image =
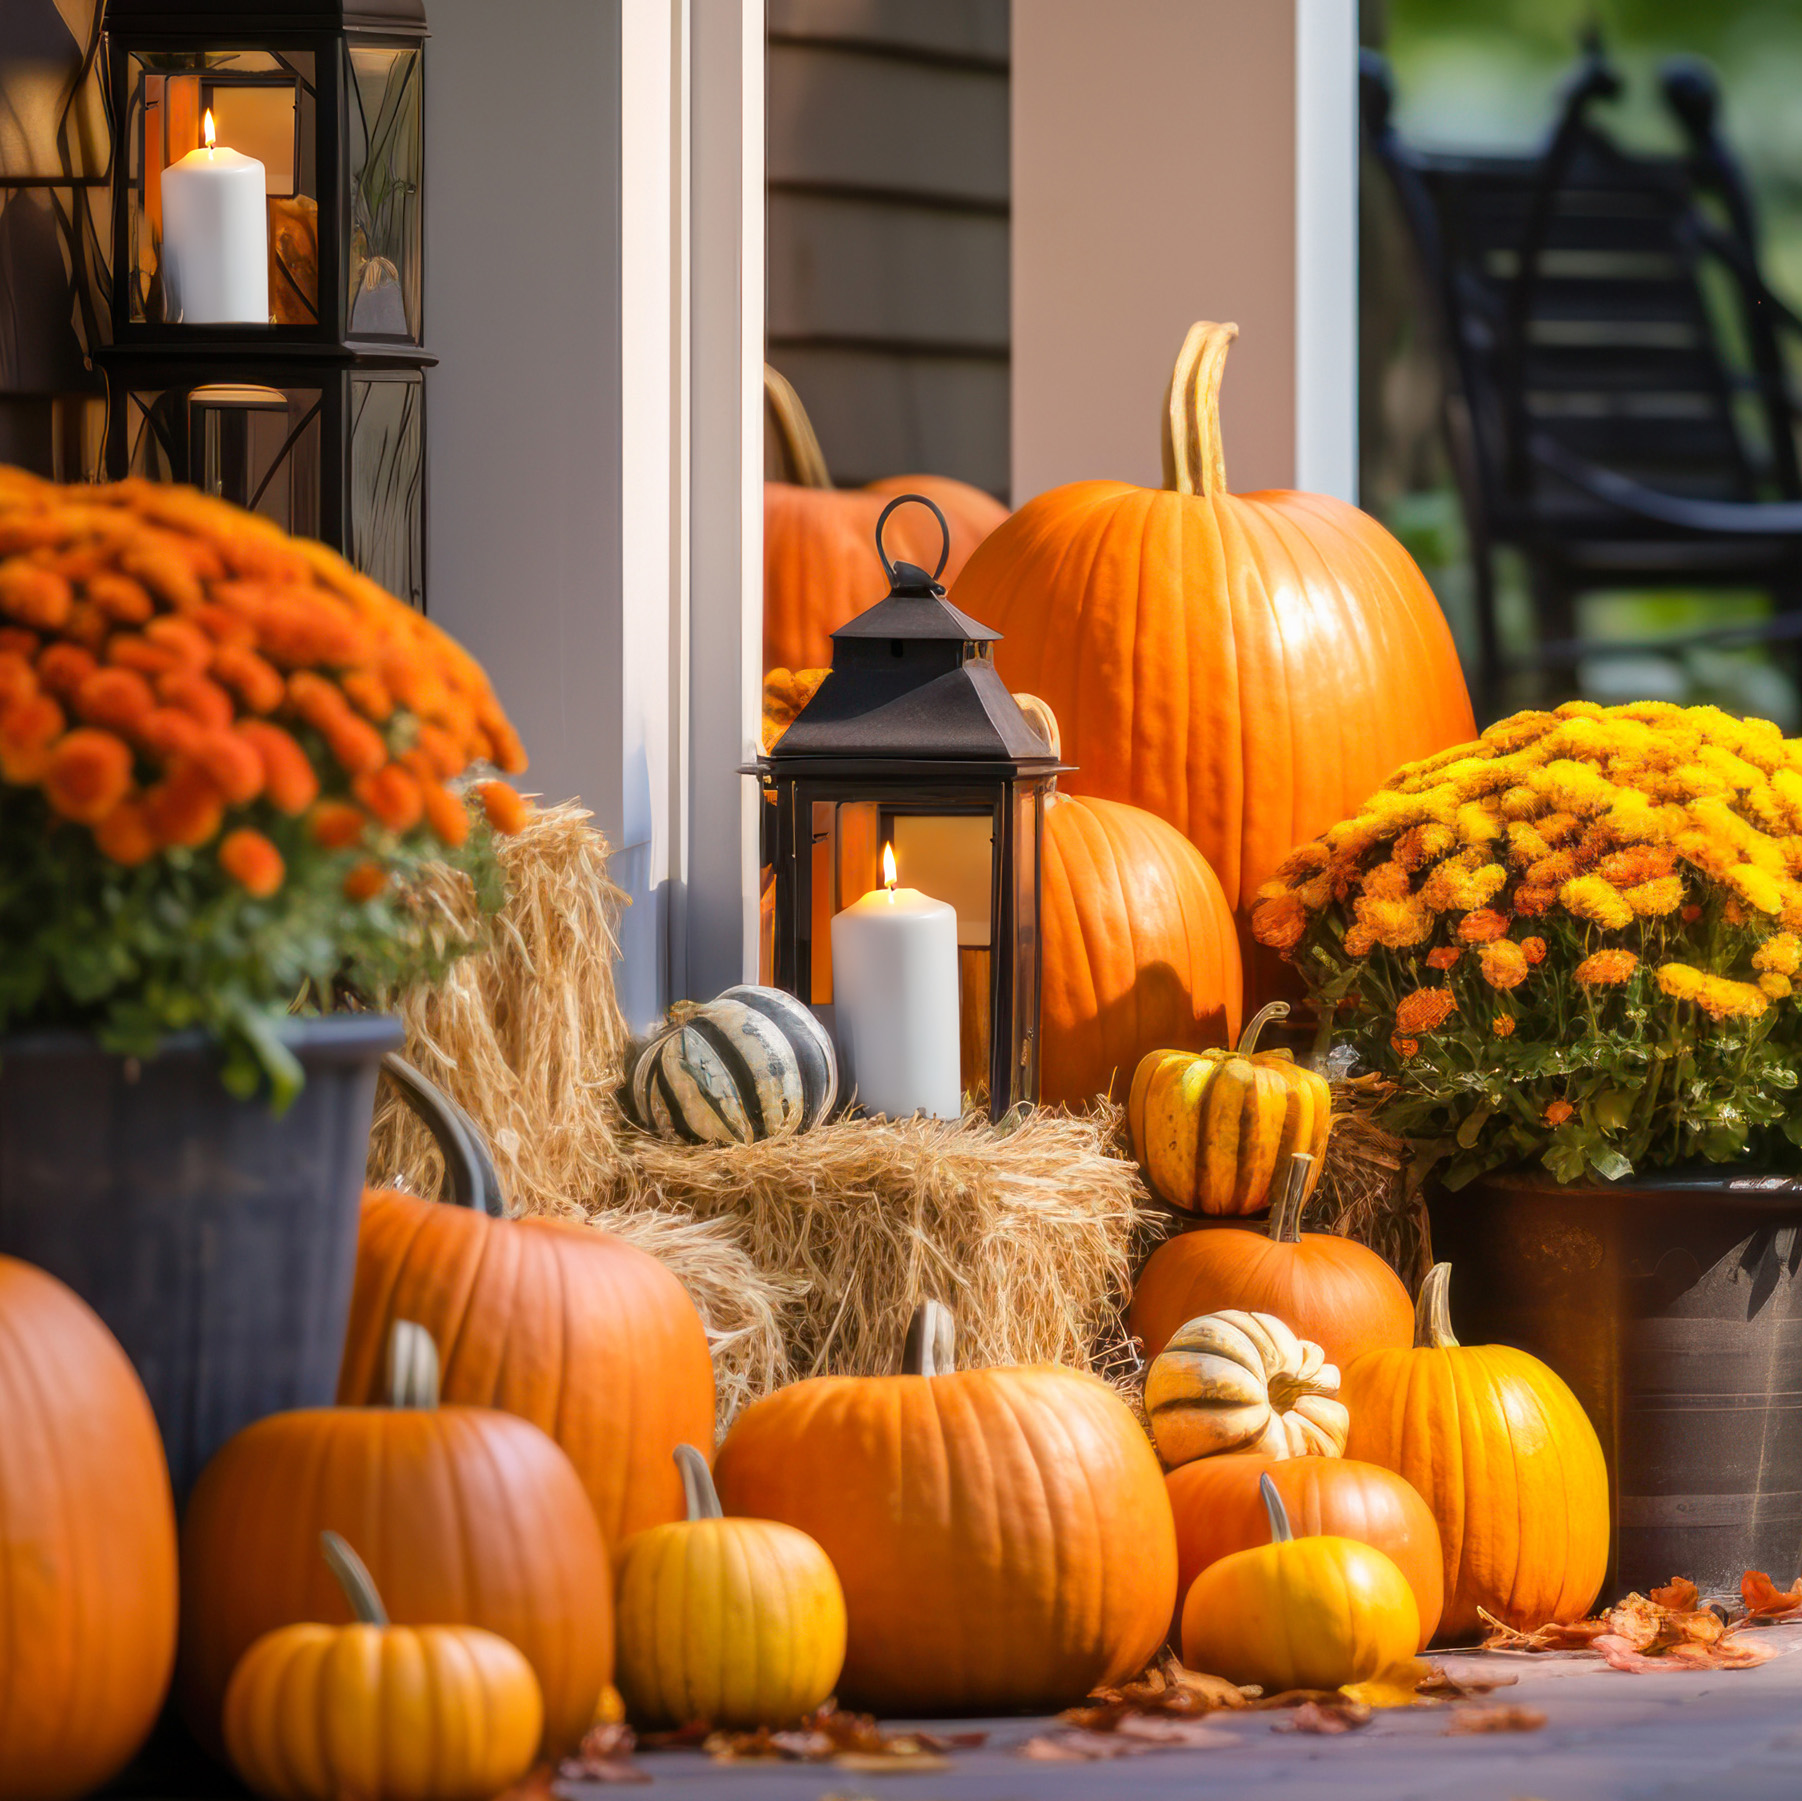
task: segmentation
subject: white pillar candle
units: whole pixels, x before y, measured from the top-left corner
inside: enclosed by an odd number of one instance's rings
[[[266,181],[263,163],[227,147],[214,147],[212,114],[206,115],[207,146],[190,152],[161,173],[162,244],[161,265],[168,318],[186,324],[269,323]]]
[[[957,913],[951,905],[910,888],[896,888],[892,849],[884,849],[886,888],[870,892],[834,917],[831,924],[835,1024],[842,1075],[868,1113],[907,1118],[917,1113],[953,1120],[961,1115]]]

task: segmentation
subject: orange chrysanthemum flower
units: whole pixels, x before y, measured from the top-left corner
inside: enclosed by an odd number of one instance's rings
[[[1425,1035],[1436,1030],[1457,1010],[1456,999],[1449,989],[1442,987],[1416,989],[1403,997],[1396,1007],[1396,1031],[1407,1036]]]
[[[1572,974],[1576,982],[1588,987],[1617,985],[1626,982],[1638,967],[1639,960],[1635,952],[1614,948],[1596,952],[1580,962]]]
[[[1501,939],[1484,946],[1479,953],[1479,966],[1483,979],[1491,988],[1506,991],[1517,987],[1528,978],[1529,965],[1518,944],[1508,939]]]
[[[404,833],[418,823],[423,813],[423,800],[418,782],[399,764],[389,763],[374,772],[359,776],[352,782],[352,792],[359,803],[381,825],[391,832]]]
[[[1442,946],[1435,948],[1428,953],[1426,960],[1429,967],[1441,971],[1448,970],[1456,966],[1463,954],[1459,946]]]
[[[38,782],[48,767],[50,748],[63,731],[66,723],[62,708],[48,695],[33,693],[13,701],[0,712],[0,772],[8,782],[23,785]]]
[[[1390,1040],[1391,1048],[1405,1061],[1410,1060],[1418,1054],[1420,1046],[1417,1039],[1397,1033],[1392,1035]]]
[[[60,642],[47,645],[39,656],[36,666],[37,678],[43,688],[65,703],[71,703],[86,679],[96,671],[98,665],[91,651],[78,644]]]
[[[344,849],[357,844],[362,838],[370,822],[360,809],[345,802],[325,800],[315,809],[310,822],[310,831],[315,843],[328,850]]]
[[[97,669],[82,682],[75,696],[74,709],[85,721],[135,738],[143,722],[155,708],[155,696],[142,675],[127,669],[108,667]]]
[[[26,627],[44,631],[56,631],[65,624],[73,604],[73,589],[67,578],[19,557],[0,562],[0,614]]]
[[[135,867],[149,860],[159,848],[146,807],[140,800],[124,800],[93,826],[93,834],[96,844],[105,856],[124,867]]]
[[[1512,1037],[1516,1028],[1516,1021],[1512,1015],[1497,1013],[1492,1020],[1492,1034],[1498,1038]]]
[[[221,868],[255,898],[266,898],[279,890],[285,877],[285,864],[275,845],[261,833],[246,827],[229,832],[221,842],[218,855]]]
[[[1575,1115],[1575,1108],[1568,1100],[1558,1099],[1549,1103],[1545,1108],[1542,1117],[1547,1125],[1554,1128],[1562,1125]]]
[[[136,729],[137,740],[148,753],[166,764],[194,754],[208,729],[190,713],[172,707],[157,707],[142,718]]]
[[[66,818],[91,825],[106,817],[126,796],[131,786],[132,760],[130,748],[114,734],[90,727],[80,727],[64,735],[51,750],[43,779],[44,794],[56,811]]]
[[[370,724],[346,709],[343,715],[321,729],[334,758],[347,775],[354,777],[378,771],[388,759],[387,747],[380,733]]]
[[[387,874],[378,863],[366,860],[354,866],[346,876],[343,885],[343,891],[346,897],[354,902],[366,902],[380,895],[387,886]]]
[[[1505,935],[1509,926],[1508,916],[1494,909],[1484,908],[1467,913],[1457,926],[1457,936],[1466,944],[1479,945],[1495,941]]]
[[[265,714],[275,711],[286,696],[286,686],[279,672],[253,650],[227,644],[214,653],[211,666],[213,676],[235,692],[242,705],[254,713]]]
[[[1284,893],[1257,902],[1252,909],[1252,933],[1259,943],[1281,951],[1292,949],[1305,933],[1308,913],[1299,898],[1294,893]]]
[[[1534,935],[1520,941],[1520,947],[1523,955],[1530,966],[1540,964],[1547,955],[1547,946],[1544,938]]]
[[[286,815],[295,816],[304,812],[318,796],[318,780],[303,750],[284,729],[266,720],[254,719],[239,722],[235,732],[256,753],[262,764],[263,790],[269,801]]]
[[[264,765],[256,749],[233,729],[205,731],[192,754],[194,762],[204,769],[230,805],[242,805],[254,800],[262,790],[264,782]]]
[[[495,780],[478,784],[476,791],[490,824],[494,830],[505,835],[515,834],[524,827],[530,812],[530,805],[510,785]]]
[[[224,799],[208,773],[196,763],[185,758],[177,761],[162,780],[147,793],[146,802],[152,829],[163,844],[196,848],[215,837],[223,821]]]
[[[186,712],[210,729],[220,730],[230,726],[236,714],[227,690],[193,667],[184,666],[158,676],[155,686],[159,697],[164,704]]]
[[[460,847],[467,839],[471,824],[468,811],[460,799],[447,788],[435,781],[420,784],[427,824],[439,840],[449,848]]]

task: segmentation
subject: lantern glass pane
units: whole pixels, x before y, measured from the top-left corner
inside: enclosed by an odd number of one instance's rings
[[[322,393],[318,388],[286,389],[209,384],[197,387],[131,391],[128,395],[129,473],[154,481],[189,483],[266,517],[292,534],[313,537],[320,535]]]
[[[424,393],[422,380],[416,372],[351,377],[350,385],[350,561],[371,579],[417,608],[424,609]]]
[[[419,48],[348,46],[348,166],[351,224],[347,269],[349,334],[352,338],[421,342],[422,119],[422,53]]]
[[[276,324],[311,325],[318,319],[318,172],[315,61],[312,53],[221,49],[198,51],[132,51],[127,58],[127,115],[124,132],[127,240],[117,261],[117,279],[125,281],[129,319],[137,323],[164,323],[167,318],[161,262],[162,228],[161,179],[164,170],[203,145],[203,115],[213,111],[218,142],[264,163],[269,220],[271,313]]]

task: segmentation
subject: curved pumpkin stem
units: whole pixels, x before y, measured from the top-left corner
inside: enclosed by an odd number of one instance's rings
[[[1178,493],[1206,497],[1223,496],[1227,491],[1218,399],[1228,348],[1238,334],[1237,324],[1205,322],[1192,325],[1178,354],[1167,393],[1162,447],[1164,488]]]
[[[1270,1541],[1273,1545],[1291,1543],[1295,1537],[1283,1503],[1269,1476],[1266,1472],[1260,1476],[1260,1494],[1266,1511],[1270,1534]]]
[[[936,1300],[925,1300],[917,1306],[909,1326],[903,1351],[902,1374],[936,1376],[955,1373],[955,1324],[951,1310]]]
[[[370,1572],[352,1547],[337,1533],[326,1529],[320,1534],[322,1554],[342,1590],[358,1623],[386,1628],[391,1622]]]
[[[388,1340],[386,1365],[388,1404],[393,1408],[435,1409],[439,1404],[441,1372],[437,1347],[429,1331],[417,1322],[397,1319],[392,1326]]]
[[[1257,1012],[1245,1026],[1237,1047],[1237,1054],[1250,1056],[1255,1051],[1258,1040],[1265,1025],[1272,1020],[1284,1020],[1289,1017],[1291,1009],[1287,1002],[1280,1000],[1269,1002]]]
[[[1271,1243],[1298,1244],[1301,1238],[1300,1219],[1313,1162],[1312,1154],[1305,1152],[1295,1152],[1292,1156],[1285,1188],[1282,1197],[1271,1212],[1268,1234]]]
[[[1414,1347],[1438,1349],[1456,1348],[1459,1343],[1452,1330],[1449,1312],[1449,1282],[1452,1266],[1446,1262],[1434,1264],[1423,1280],[1416,1301]]]
[[[788,380],[766,363],[764,367],[764,384],[767,416],[772,420],[790,479],[796,486],[829,491],[833,484],[818,438],[797,392]]]
[[[703,1454],[692,1445],[681,1443],[676,1446],[673,1455],[680,1471],[684,1490],[686,1518],[689,1522],[723,1518],[723,1511],[711,1473]]]

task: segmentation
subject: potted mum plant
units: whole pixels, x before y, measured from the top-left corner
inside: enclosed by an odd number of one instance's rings
[[[1802,1434],[1789,1430],[1802,1377],[1802,1188],[1797,1182],[1802,1045],[1802,749],[1768,723],[1654,702],[1611,708],[1575,703],[1502,721],[1476,741],[1401,770],[1353,816],[1292,855],[1255,904],[1253,931],[1296,963],[1321,1006],[1323,1034],[1349,1034],[1362,1062],[1394,1084],[1379,1121],[1410,1141],[1435,1180],[1431,1219],[1436,1254],[1453,1261],[1456,1309],[1467,1335],[1513,1342],[1547,1359],[1578,1392],[1604,1440],[1613,1488],[1618,1582],[1644,1590],[1678,1572],[1729,1589],[1748,1566],[1793,1574],[1802,1556]]]
[[[188,489],[138,483],[64,489],[0,468],[0,1141],[0,1250],[47,1266],[93,1304],[133,1357],[159,1415],[179,1495],[223,1437],[265,1411],[332,1400],[353,1268],[358,1204],[379,1059],[401,1039],[380,1003],[472,947],[408,902],[410,879],[424,860],[449,860],[496,906],[502,896],[492,832],[518,823],[519,798],[498,781],[466,796],[447,786],[478,764],[517,772],[525,758],[479,667],[440,631],[321,547]]]

